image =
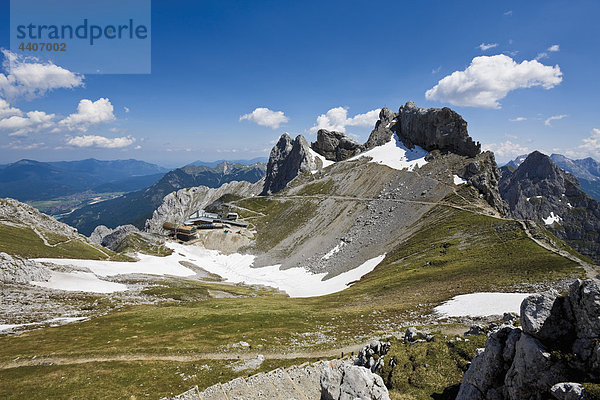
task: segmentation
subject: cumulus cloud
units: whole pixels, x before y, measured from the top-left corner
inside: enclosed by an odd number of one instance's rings
[[[68,137],[66,143],[71,146],[83,148],[106,148],[110,149],[127,147],[135,142],[135,138],[130,136],[113,138],[109,138],[101,136],[91,135],[82,135],[84,136]]]
[[[275,111],[262,107],[257,108],[251,113],[240,116],[240,121],[244,120],[248,120],[254,122],[259,125],[268,127],[273,129],[277,129],[282,124],[288,122],[289,119],[285,115],[283,111]]]
[[[500,143],[492,143],[483,145],[484,150],[488,150],[493,152],[499,160],[509,160],[523,154],[527,154],[531,152],[529,148],[513,142],[508,140]]]
[[[544,123],[547,126],[552,126],[551,123],[552,121],[556,120],[560,120],[567,117],[569,115],[555,115],[557,116],[552,116],[546,119]]]
[[[47,114],[41,111],[30,111],[23,115],[23,114],[14,115],[0,120],[0,131],[7,131],[9,136],[26,136],[28,134],[50,129],[54,124],[55,114]]]
[[[560,46],[557,44],[553,44],[555,45],[550,46],[547,50],[551,52],[558,52],[560,50]]]
[[[14,99],[20,97],[32,98],[41,96],[52,90],[63,88],[75,88],[83,85],[84,76],[72,72],[56,65],[51,62],[40,62],[36,57],[23,57],[15,54],[7,50],[1,50],[4,56],[3,69],[7,72],[6,74],[0,73],[0,96],[9,99]]]
[[[515,117],[517,118],[509,119],[510,122],[519,122],[527,120],[527,118],[525,117]]]
[[[551,89],[562,82],[562,73],[558,65],[553,67],[544,65],[535,60],[518,63],[508,56],[503,54],[499,55],[475,57],[467,68],[462,71],[456,71],[440,80],[435,86],[426,92],[426,99],[448,102],[454,105],[487,108],[500,108],[499,100],[503,99],[511,91],[518,89],[540,86],[546,89]]]
[[[482,43],[478,46],[482,51],[486,51],[488,50],[496,47],[499,45],[496,43],[490,43],[488,44]]]
[[[311,133],[314,133],[321,129],[343,132],[345,132],[347,126],[373,127],[378,120],[381,109],[377,109],[369,111],[363,114],[358,114],[348,119],[348,110],[342,106],[330,109],[326,114],[318,115],[316,123],[310,130]]]
[[[4,118],[17,115],[18,116],[23,115],[22,111],[17,108],[12,108],[8,102],[1,98],[0,99],[0,120]]]
[[[111,121],[115,119],[113,106],[108,98],[101,98],[94,102],[88,99],[82,99],[79,103],[76,114],[75,112],[59,122],[59,125],[69,130],[78,130],[83,132],[87,131],[90,125]]]

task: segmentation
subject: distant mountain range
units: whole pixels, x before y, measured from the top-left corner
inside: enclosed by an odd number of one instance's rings
[[[190,165],[168,172],[157,182],[145,189],[129,193],[117,198],[86,206],[79,209],[66,216],[62,221],[78,229],[82,233],[89,236],[97,225],[104,225],[110,228],[114,228],[121,225],[130,224],[142,229],[147,219],[151,218],[153,211],[159,206],[166,195],[176,190],[198,186],[204,186],[215,188],[232,181],[248,181],[252,183],[257,182],[265,176],[266,170],[266,163],[262,162],[246,165],[224,161],[214,167]]]
[[[600,202],[600,164],[592,158],[578,159],[576,160],[570,159],[563,155],[557,154],[551,154],[550,159],[563,170],[572,174],[578,179],[582,190]],[[508,167],[518,168],[529,155],[522,155],[504,165]]]
[[[100,192],[105,191],[118,191],[127,192],[145,187],[157,181],[168,170],[157,165],[132,159],[107,161],[92,159],[77,161],[43,162],[23,159],[17,162],[0,167],[0,197],[8,197],[23,201],[47,200],[58,197],[70,195],[86,191]]]
[[[209,167],[214,168],[218,165],[224,162],[231,164],[236,164],[249,165],[261,162],[267,163],[268,159],[267,157],[258,157],[248,160],[220,160],[208,162],[199,160],[193,162],[187,165],[201,166],[205,166]]]

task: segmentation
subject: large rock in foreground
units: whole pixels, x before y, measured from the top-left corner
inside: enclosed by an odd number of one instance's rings
[[[504,326],[489,336],[484,351],[473,359],[471,366],[465,375],[456,400],[528,400],[585,398],[585,392],[581,384],[573,383],[573,379],[582,382],[597,382],[600,378],[600,281],[596,280],[575,281],[571,286],[567,296],[560,296],[554,291],[533,295],[524,300],[521,306],[522,329],[511,326]]]
[[[390,399],[388,391],[381,377],[364,367],[343,362],[340,366],[324,367],[321,376],[321,400],[350,400],[359,399],[388,400]]]

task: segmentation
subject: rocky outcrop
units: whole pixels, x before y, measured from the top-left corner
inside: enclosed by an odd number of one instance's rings
[[[503,200],[499,191],[499,182],[501,178],[501,173],[497,166],[493,153],[488,151],[478,155],[475,160],[466,165],[459,175],[466,179],[468,183],[478,189],[488,203],[502,214],[504,215],[508,213],[509,209],[505,201]]]
[[[322,161],[314,157],[306,140],[302,135],[298,135],[294,140],[285,132],[278,141],[271,151],[269,160],[267,166],[267,170],[263,189],[261,194],[266,195],[276,193],[285,188],[290,181],[294,179],[297,175],[304,172],[317,170],[322,167]]]
[[[518,219],[532,220],[550,229],[556,236],[565,241],[581,253],[588,256],[596,261],[600,261],[600,203],[582,191],[576,177],[562,170],[547,156],[539,152],[535,151],[528,156],[515,171],[511,171],[506,166],[502,168],[502,175],[499,186],[501,196],[508,204],[512,216]]]
[[[384,357],[389,351],[391,345],[390,342],[382,342],[378,340],[373,340],[370,344],[363,347],[360,351],[353,365],[355,365],[367,368],[372,372],[378,372],[385,364]]]
[[[263,180],[253,183],[244,181],[238,182],[232,182],[224,184],[218,188],[211,188],[204,186],[193,187],[176,191],[171,193],[164,197],[162,204],[152,213],[152,218],[146,221],[145,230],[151,233],[164,233],[163,226],[164,222],[170,222],[181,224],[192,214],[198,210],[203,209],[223,196],[227,194],[231,194],[243,197],[248,197],[256,195],[260,193],[263,187]]]
[[[109,228],[104,225],[101,225],[97,226],[89,237],[91,242],[98,245],[102,245],[102,241],[104,237],[112,233],[113,231],[114,230]]]
[[[457,400],[493,399],[498,400],[538,400],[551,398],[562,399],[585,399],[585,394],[581,382],[597,382],[600,376],[600,314],[600,280],[575,281],[570,287],[568,295],[560,296],[555,290],[533,295],[524,300],[521,306],[522,329],[509,325],[504,325],[488,337],[484,351],[475,357],[463,379]]]
[[[311,147],[314,151],[323,156],[327,159],[333,161],[342,161],[352,157],[362,152],[363,146],[343,133],[322,129],[317,132],[317,141],[312,143]]]
[[[382,378],[378,375],[372,372],[367,368],[348,363],[344,363],[337,367],[324,368],[321,375],[321,400],[345,400],[362,399],[389,400],[389,394]]]
[[[450,152],[464,156],[473,157],[480,153],[480,144],[473,141],[468,134],[466,121],[457,113],[449,108],[420,108],[412,102],[408,102],[400,108],[393,130],[397,133],[399,138],[407,147],[412,148],[416,145],[428,151],[437,150],[444,152]]]
[[[0,253],[0,282],[7,283],[21,283],[26,284],[32,281],[46,281],[50,278],[51,274],[49,269],[40,263],[35,261],[11,256],[5,253]]]
[[[379,119],[364,146],[365,150],[369,150],[375,147],[383,145],[391,140],[394,133],[394,129],[396,128],[396,121],[397,115],[389,109],[384,107],[380,110]]]

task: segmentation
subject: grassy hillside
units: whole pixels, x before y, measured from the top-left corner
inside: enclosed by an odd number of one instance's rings
[[[163,287],[164,295],[182,296],[190,300],[158,306],[135,306],[87,322],[35,331],[17,336],[0,338],[0,365],[9,366],[16,357],[27,362],[48,358],[48,362],[59,360],[64,365],[42,366],[24,366],[0,370],[0,398],[21,398],[25,392],[31,399],[54,397],[87,398],[90,386],[109,387],[113,398],[155,398],[196,385],[202,387],[246,373],[236,372],[225,366],[240,356],[253,357],[260,353],[269,360],[268,368],[291,363],[290,358],[311,359],[336,355],[343,346],[356,344],[370,337],[395,330],[431,311],[433,307],[457,294],[507,289],[516,284],[546,282],[584,273],[575,263],[544,249],[528,238],[519,223],[461,210],[447,198],[448,205],[435,206],[415,227],[418,233],[396,246],[379,266],[351,287],[341,292],[322,297],[293,299],[270,291],[219,284],[190,282],[182,292],[182,287]],[[434,387],[430,385],[415,386],[403,399],[427,398],[429,392],[445,384],[460,380],[462,371],[454,372]],[[208,290],[217,290],[243,297],[202,299]],[[245,207],[261,212],[271,209],[261,200],[244,202]],[[452,359],[453,355],[441,347],[437,351]],[[232,346],[241,341],[247,342],[251,347]],[[286,207],[282,207],[276,214],[285,215]]]
[[[129,260],[129,258],[115,253],[107,249],[96,246],[83,240],[70,238],[57,233],[43,232],[36,233],[31,227],[4,224],[0,223],[0,252],[25,258],[61,258],[110,260]]]

